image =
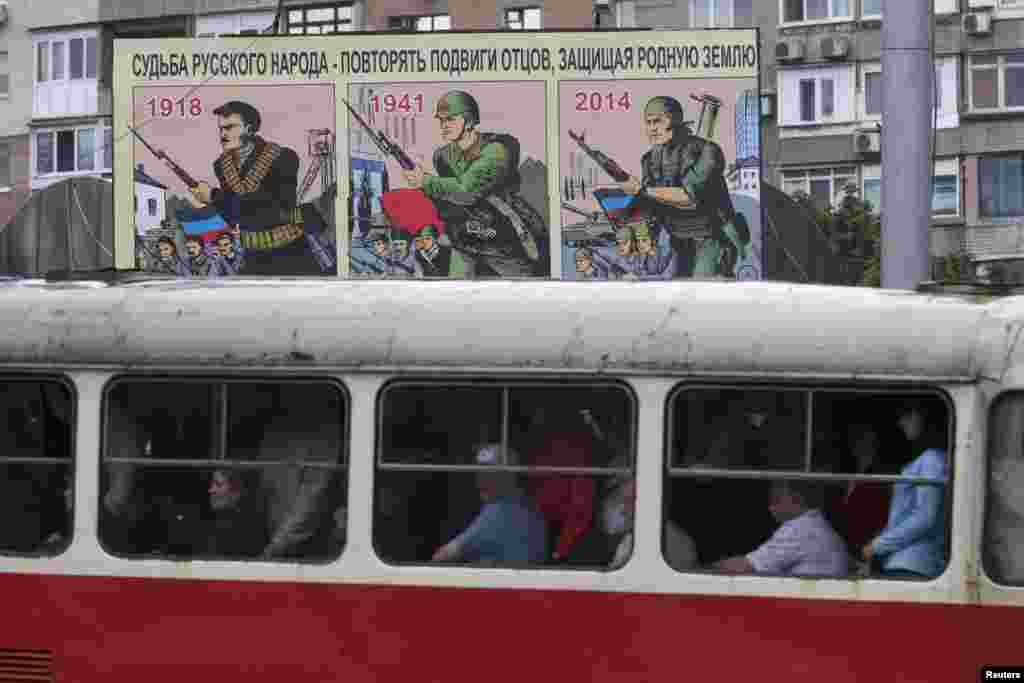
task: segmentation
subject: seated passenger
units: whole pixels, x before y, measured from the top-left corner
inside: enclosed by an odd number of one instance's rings
[[[898,482],[894,484],[887,523],[882,532],[861,550],[864,561],[878,560],[884,576],[907,578],[928,578],[937,576],[946,566],[945,491],[943,486]],[[912,446],[912,453],[919,454],[902,469],[901,475],[907,477],[923,477],[945,482],[947,474],[945,445],[946,439],[944,412],[939,405],[921,402],[909,407],[899,418],[899,425]]]
[[[666,561],[676,571],[686,571],[697,568],[698,558],[696,547],[691,537],[670,519],[666,519],[664,527],[663,550]],[[621,514],[625,524],[625,531],[622,535],[609,568],[616,569],[624,565],[632,553],[633,539],[633,526],[635,517],[636,483],[632,479],[625,482],[621,488]]]
[[[851,481],[844,486],[841,494],[837,495],[829,506],[830,517],[849,548],[855,551],[873,539],[885,526],[888,514],[891,485],[886,482],[862,481]],[[867,423],[853,423],[847,429],[850,454],[853,462],[844,471],[852,471],[858,474],[887,474],[880,460],[881,439],[876,427]]]
[[[477,475],[477,485],[483,508],[467,528],[452,540],[434,551],[433,561],[458,561],[494,565],[521,565],[544,562],[547,538],[544,520],[521,490],[514,472],[482,472]],[[477,463],[484,465],[515,465],[519,463],[518,455],[510,448],[503,449],[498,443],[481,447],[476,456]]]
[[[207,554],[222,557],[254,557],[259,555],[267,542],[265,513],[259,500],[259,496],[248,483],[240,470],[219,470],[212,474],[208,490],[210,506],[213,513],[213,517],[207,540]]]
[[[800,481],[777,481],[771,486],[769,509],[781,525],[768,541],[744,556],[735,556],[715,562],[711,567],[716,571],[733,574],[753,573],[798,576],[842,577],[847,575],[849,562],[847,550],[842,540],[830,525],[820,510],[822,494],[819,485]]]
[[[593,524],[594,502],[596,485],[592,477],[584,475],[533,475],[528,478],[531,493],[555,538],[551,558],[554,562],[563,561],[600,564],[603,560],[597,548],[606,544]],[[533,412],[530,427],[535,436],[537,445],[529,449],[530,463],[537,466],[566,467],[591,465],[596,448],[596,444],[590,428],[582,423],[574,425],[573,420],[581,422],[579,413],[564,408],[536,406]]]

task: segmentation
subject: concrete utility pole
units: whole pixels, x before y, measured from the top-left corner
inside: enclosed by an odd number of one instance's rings
[[[885,0],[882,25],[882,165],[881,283],[883,288],[914,289],[921,281],[930,279],[931,167],[930,144],[931,140],[934,68],[930,48],[932,36],[931,0]]]

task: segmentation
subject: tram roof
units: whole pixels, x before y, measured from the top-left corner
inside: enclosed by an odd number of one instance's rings
[[[983,305],[955,298],[886,290],[758,282],[589,283],[512,281],[464,282],[317,280],[283,278],[260,280],[144,280],[118,283],[10,281],[0,288],[0,362],[5,364],[120,365],[390,369],[408,370],[473,369],[647,372],[670,374],[749,374],[968,380],[997,370],[1024,319],[1024,296]]]

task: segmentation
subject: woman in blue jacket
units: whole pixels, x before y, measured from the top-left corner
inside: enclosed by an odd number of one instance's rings
[[[935,479],[936,485],[905,482],[894,483],[887,524],[884,529],[862,549],[863,558],[869,562],[876,560],[882,571],[882,575],[895,578],[932,578],[938,576],[946,566],[947,558],[945,522],[947,467],[945,411],[939,403],[921,401],[911,405],[900,414],[899,426],[910,443],[914,457],[900,472],[903,477]]]

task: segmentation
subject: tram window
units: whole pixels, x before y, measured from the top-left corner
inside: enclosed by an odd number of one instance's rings
[[[605,383],[401,382],[387,386],[379,399],[378,452],[374,497],[374,542],[378,555],[388,563],[456,562],[489,566],[548,566],[608,568],[616,558],[623,562],[629,552],[617,552],[627,533],[633,508],[624,509],[623,487],[633,479],[635,411],[631,394],[622,385]]]
[[[3,443],[0,453],[0,519],[5,520],[0,527],[0,554],[54,555],[63,551],[70,542],[72,534],[73,490],[73,455],[72,440],[73,426],[72,395],[67,385],[57,381],[4,380],[0,380],[0,409],[5,419],[5,428],[0,436]]]
[[[1000,584],[1017,586],[1024,585],[1024,393],[1013,393],[1001,397],[992,408],[989,423],[988,466],[989,477],[984,530],[983,561],[986,574]]]
[[[944,401],[932,393],[857,391],[830,388],[686,386],[673,393],[670,402],[663,546],[670,565],[680,564],[670,551],[672,539],[681,537],[696,547],[699,568],[710,571],[822,576],[936,577],[947,561],[951,466],[950,413]],[[784,564],[773,553],[784,547],[812,554],[804,563]],[[816,545],[802,543],[804,535],[822,540]]]
[[[346,527],[345,445],[347,402],[341,387],[333,382],[130,378],[116,381],[107,392],[105,441],[99,538],[110,552],[123,556],[304,561],[326,561],[338,557],[344,544]]]

